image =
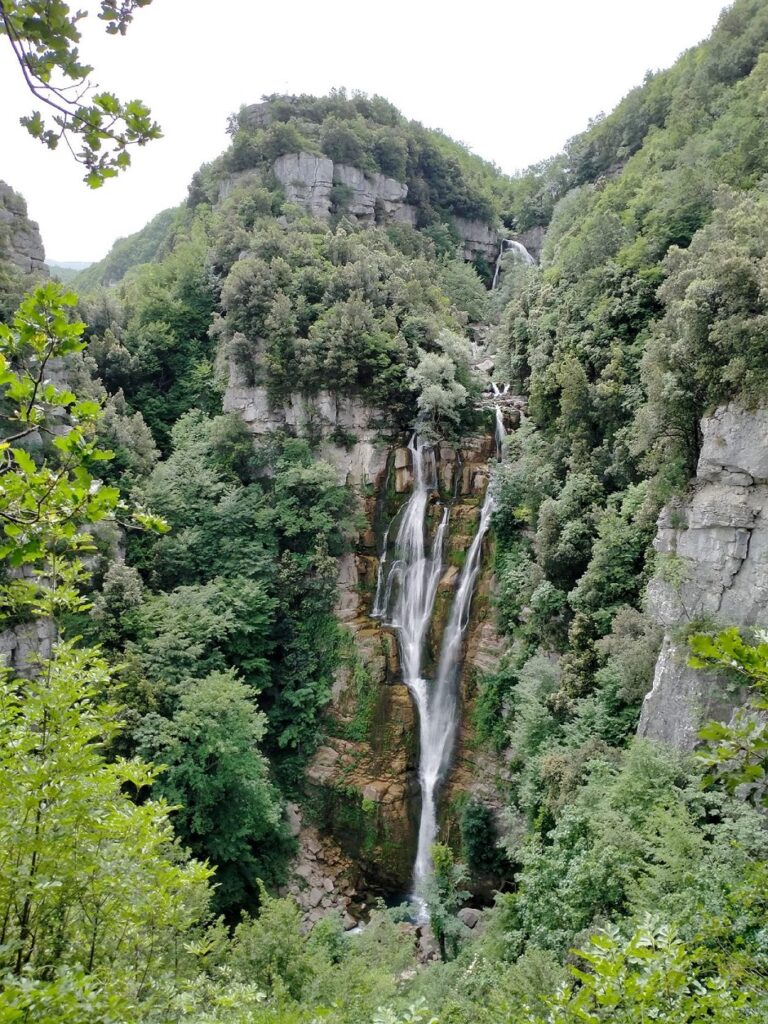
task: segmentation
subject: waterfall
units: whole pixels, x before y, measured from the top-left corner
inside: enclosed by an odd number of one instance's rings
[[[481,564],[482,543],[489,527],[493,504],[492,492],[489,484],[482,508],[478,528],[467,554],[444,633],[436,678],[431,692],[426,695],[426,714],[420,714],[420,736],[421,746],[420,779],[422,803],[414,877],[414,891],[417,901],[423,900],[424,891],[432,870],[431,849],[437,834],[437,791],[449,767],[458,730],[457,695],[464,636],[468,624],[472,598]]]
[[[495,435],[497,458],[500,461],[502,457],[503,449],[503,440],[506,435],[506,431],[501,406],[497,404],[495,408],[496,425],[495,426]]]
[[[495,267],[491,290],[496,289],[503,259],[508,253],[514,252],[525,265],[534,265],[535,261],[524,245],[516,240],[508,239],[502,239],[500,250]]]
[[[387,562],[388,541],[390,529],[389,525],[384,534],[377,576],[377,582],[373,607],[371,613],[372,617],[377,618],[382,616],[385,611],[385,605],[381,602],[386,592],[385,584],[386,580],[385,569]]]
[[[526,265],[535,265],[535,260],[524,245],[518,241],[510,239],[504,239],[502,245],[502,249],[506,244],[506,251],[514,251]]]
[[[437,794],[450,764],[458,730],[457,695],[464,639],[470,615],[471,603],[481,564],[482,543],[489,527],[493,506],[492,492],[489,484],[482,507],[477,531],[467,552],[443,637],[435,681],[431,685],[422,674],[425,638],[430,624],[442,567],[443,548],[450,510],[445,506],[429,550],[425,537],[425,523],[430,492],[436,488],[436,470],[434,453],[419,442],[414,434],[410,444],[414,476],[412,493],[403,510],[394,545],[394,558],[388,559],[388,540],[392,523],[385,534],[372,615],[386,620],[397,631],[403,679],[412,695],[418,712],[420,743],[419,774],[422,802],[413,882],[415,899],[421,916],[425,915],[423,896],[431,871],[431,849],[437,834]],[[497,406],[496,439],[499,453],[505,431],[501,409]],[[495,394],[502,394],[495,384]]]
[[[420,692],[423,688],[421,676],[421,666],[424,639],[430,622],[442,566],[442,548],[448,520],[448,507],[444,509],[442,518],[432,543],[430,554],[426,554],[425,535],[425,520],[429,493],[436,488],[436,475],[434,453],[418,442],[415,434],[408,447],[411,451],[414,477],[412,493],[405,509],[395,542],[396,561],[391,566],[389,576],[395,574],[394,581],[398,588],[390,625],[398,630],[403,678],[413,695],[419,708]],[[386,614],[387,604],[391,604],[391,588],[388,584],[381,614]]]

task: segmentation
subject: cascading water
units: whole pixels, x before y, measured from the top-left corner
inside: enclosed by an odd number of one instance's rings
[[[403,677],[413,697],[419,716],[420,750],[419,772],[422,802],[414,876],[414,898],[421,916],[426,915],[423,898],[432,867],[431,848],[437,834],[437,794],[451,761],[458,729],[457,694],[464,637],[468,623],[472,599],[481,563],[482,543],[489,527],[493,504],[491,488],[487,490],[475,536],[467,553],[444,633],[435,681],[431,686],[422,674],[424,643],[433,610],[442,567],[442,554],[449,513],[445,506],[428,554],[425,539],[425,523],[429,495],[436,485],[435,455],[413,436],[410,443],[414,476],[412,493],[403,511],[395,542],[394,558],[388,561],[387,542],[391,526],[385,534],[372,615],[386,619],[390,615],[389,625],[397,629]],[[501,410],[497,407],[496,436],[498,451],[505,432]]]
[[[498,403],[495,407],[495,431],[496,451],[498,460],[501,460],[503,452],[503,440],[506,435],[506,431],[503,414],[501,407]]]
[[[427,714],[420,718],[421,755],[420,768],[422,803],[414,877],[414,892],[417,899],[422,899],[432,869],[431,848],[437,835],[436,800],[437,792],[449,766],[455,743],[459,722],[457,711],[457,694],[464,637],[469,620],[470,607],[481,563],[482,544],[489,526],[493,505],[492,493],[489,486],[482,509],[478,529],[468,551],[443,637],[437,674],[427,702]]]
[[[497,258],[491,290],[496,289],[504,257],[510,253],[514,253],[525,265],[534,265],[535,261],[524,245],[516,240],[508,239],[502,239],[499,254]]]
[[[429,494],[437,486],[434,455],[431,450],[419,442],[414,434],[409,445],[412,457],[414,480],[411,495],[403,511],[403,515],[395,540],[395,556],[387,568],[386,543],[391,527],[386,532],[372,616],[385,618],[390,613],[389,625],[397,629],[400,643],[401,664],[404,680],[419,703],[416,691],[420,679],[423,642],[431,617],[442,565],[442,547],[448,520],[448,509],[444,508],[442,518],[427,556],[425,541],[425,520]]]
[[[462,661],[463,643],[469,621],[471,605],[481,564],[482,545],[489,527],[494,504],[493,493],[489,482],[475,535],[467,553],[450,613],[443,635],[440,657],[434,685],[429,696],[428,714],[422,722],[420,730],[421,742],[420,778],[422,797],[422,808],[414,873],[414,890],[417,897],[422,897],[431,871],[431,848],[437,835],[436,802],[437,791],[450,765],[459,724],[457,709],[458,685]],[[496,405],[496,433],[497,449],[500,458],[503,439],[506,434],[501,407]],[[495,384],[495,393],[501,394]]]
[[[382,548],[377,575],[377,583],[374,602],[371,614],[374,618],[381,617],[384,613],[383,599],[385,592],[384,584],[385,578],[385,569],[387,564],[388,542],[390,528],[387,526],[383,539]]]

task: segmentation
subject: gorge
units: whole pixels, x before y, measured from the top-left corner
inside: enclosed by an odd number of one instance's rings
[[[445,135],[406,118],[384,99],[361,94],[271,95],[231,115],[227,150],[194,174],[186,198],[61,288],[21,196],[0,182],[1,573],[0,692],[0,1001],[12,992],[12,1020],[90,1024],[546,1024],[654,1020],[727,1024],[766,1020],[768,832],[764,821],[768,660],[768,147],[762,146],[768,73],[768,12],[761,0],[735,0],[710,38],[646,81],[550,160],[511,178]]]

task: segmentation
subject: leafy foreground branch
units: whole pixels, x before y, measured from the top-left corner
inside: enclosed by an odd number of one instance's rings
[[[768,791],[765,782],[768,765],[768,642],[765,631],[758,631],[756,644],[749,644],[734,627],[713,637],[705,634],[695,636],[690,640],[692,655],[689,662],[694,668],[718,670],[748,690],[748,701],[736,712],[731,723],[709,722],[699,734],[705,743],[697,756],[707,772],[704,781],[707,786],[721,786],[730,794],[738,792],[744,799],[757,806],[768,806]]]
[[[95,189],[132,163],[129,148],[161,137],[160,127],[152,120],[149,108],[140,100],[123,101],[108,91],[93,92],[88,79],[95,68],[81,61],[78,46],[81,36],[78,24],[88,13],[80,10],[74,12],[61,0],[0,0],[0,35],[6,35],[25,84],[34,98],[46,106],[52,114],[52,128],[38,109],[20,119],[32,137],[54,150],[63,141],[77,161],[85,166],[84,182]],[[147,6],[152,0],[101,0],[98,18],[105,22],[107,33],[124,35],[136,8]]]

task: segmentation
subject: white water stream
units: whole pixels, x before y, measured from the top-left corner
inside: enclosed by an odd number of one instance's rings
[[[425,913],[423,897],[432,869],[431,848],[437,836],[437,796],[452,759],[459,722],[457,695],[465,635],[468,624],[472,599],[481,565],[482,544],[489,527],[493,506],[492,490],[488,486],[475,535],[466,555],[443,636],[435,680],[430,683],[423,675],[424,642],[430,623],[443,564],[443,548],[450,510],[446,505],[430,545],[426,541],[428,497],[436,488],[436,465],[433,451],[420,443],[414,435],[409,445],[413,468],[413,487],[397,531],[392,559],[387,551],[391,525],[385,534],[372,613],[397,630],[403,678],[413,697],[419,716],[420,752],[419,771],[422,803],[412,891],[421,916]],[[500,407],[496,411],[496,441],[499,454],[505,430]]]
[[[504,257],[512,253],[526,265],[534,265],[535,261],[524,245],[516,240],[508,239],[502,239],[500,251],[496,262],[491,290],[496,289]]]

